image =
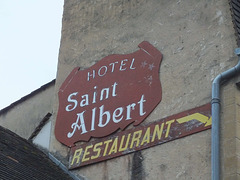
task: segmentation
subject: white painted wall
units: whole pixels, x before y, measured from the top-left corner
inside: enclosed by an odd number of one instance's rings
[[[51,127],[51,121],[49,120],[41,130],[37,136],[33,139],[33,143],[45,149],[49,150],[50,135]]]

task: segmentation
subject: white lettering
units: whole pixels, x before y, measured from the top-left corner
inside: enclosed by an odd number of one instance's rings
[[[68,96],[68,102],[72,103],[70,102],[74,103],[74,105],[70,104],[66,106],[65,110],[67,111],[71,111],[75,109],[77,106],[77,102],[78,104],[77,100],[73,99],[71,99],[72,96],[76,96],[78,93],[79,92],[75,92],[71,94]],[[70,107],[74,106],[73,107],[73,108]]]
[[[101,91],[100,101],[102,101],[104,99],[103,95],[104,97],[104,93],[105,91],[105,99],[108,99],[109,95],[109,88],[103,88]]]
[[[99,122],[98,126],[100,127],[104,127],[105,126],[109,123],[110,119],[110,112],[109,111],[105,111],[104,113],[104,106],[103,104],[100,108],[99,106],[100,111],[99,116]],[[104,124],[103,123],[103,116],[106,115],[106,120]]]
[[[141,100],[138,102],[139,106],[139,115],[142,116],[147,112],[143,112],[143,103],[147,101],[144,99],[144,95],[142,95]]]
[[[88,77],[87,80],[90,81],[90,77],[92,77],[94,80],[95,76],[95,71],[94,69],[91,75],[89,71],[88,73]]]
[[[128,120],[132,119],[131,116],[131,110],[132,110],[136,109],[134,108],[136,104],[134,103],[130,104],[127,106],[127,115],[126,120]]]
[[[96,107],[92,109],[92,118],[91,131],[95,130],[95,126],[94,128],[95,123],[95,119]]]
[[[96,93],[97,86],[94,86],[93,100],[92,103],[96,103],[96,99],[97,91]]]
[[[121,61],[121,64],[119,70],[122,71],[126,70],[126,66],[125,68],[122,67],[126,65],[127,64],[123,62],[128,61],[128,59],[125,59]]]
[[[112,64],[112,71],[110,72],[114,72],[115,64],[119,63],[117,62],[112,63],[108,64],[111,66]]]
[[[108,71],[112,73],[117,70],[122,71],[124,71],[128,69],[133,70],[137,68],[134,66],[135,58],[132,58],[132,60],[126,59],[125,59],[110,63],[107,65],[102,66],[97,70],[92,70],[92,72],[88,72],[87,77],[87,81],[90,81],[91,77],[93,80],[97,74],[100,77],[102,77],[106,75]],[[108,69],[109,68],[111,69]]]
[[[108,125],[111,119],[114,123],[118,123],[125,119],[126,121],[132,119],[131,115],[132,111],[136,110],[136,105],[139,104],[139,116],[142,116],[146,114],[146,111],[144,111],[144,102],[146,102],[144,94],[143,94],[140,99],[137,103],[132,103],[128,105],[125,107],[119,107],[114,110],[115,111],[104,110],[104,105],[101,105],[99,108],[95,107],[91,110],[91,126],[87,126],[89,129],[89,131],[95,131],[95,129],[96,125],[101,128],[102,128]],[[88,131],[85,124],[84,117],[86,110],[82,112],[77,114],[77,118],[75,122],[71,125],[72,131],[67,134],[67,137],[70,138],[73,136],[76,131],[77,130],[81,130],[81,134],[84,134],[88,132]],[[98,115],[99,113],[98,121],[96,121],[96,114]],[[124,110],[126,110],[125,112],[124,114]],[[96,111],[99,110],[98,112]]]
[[[73,130],[73,131],[68,133],[67,136],[69,138],[71,138],[74,134],[77,128],[78,130],[82,129],[82,133],[81,134],[87,133],[85,124],[83,115],[85,111],[81,112],[83,113],[79,113],[77,114],[77,118],[76,122],[71,125],[71,127]],[[80,123],[80,125],[77,124]]]
[[[130,69],[135,69],[137,67],[133,67],[133,64],[135,60],[135,58],[133,58],[130,66]]]
[[[65,108],[66,111],[73,111],[77,106],[79,102],[79,106],[82,107],[90,105],[92,101],[92,105],[93,104],[97,102],[97,100],[101,101],[109,98],[109,96],[116,97],[117,95],[116,91],[117,89],[117,82],[113,82],[115,83],[110,86],[111,87],[101,89],[100,93],[100,97],[98,96],[97,87],[98,86],[94,86],[94,91],[92,95],[92,96],[88,94],[85,94],[79,97],[82,97],[79,99],[74,98],[78,93],[79,92],[75,92],[69,95],[67,101],[71,104],[68,104]],[[112,92],[109,91],[111,90]]]
[[[82,101],[81,99],[80,106],[83,107],[89,105],[89,103],[88,94],[86,94],[82,96]]]
[[[113,88],[112,95],[113,97],[117,96],[116,91],[116,86],[119,85],[115,82],[112,86]]]
[[[116,109],[115,110],[113,113],[113,122],[115,123],[119,123],[123,118],[123,116],[121,116],[123,112],[123,107],[120,107]],[[121,117],[118,119],[116,118]],[[119,113],[116,112],[119,111]]]
[[[98,75],[100,76],[104,76],[105,75],[107,71],[107,67],[106,66],[102,66],[98,71]],[[105,69],[101,75],[101,71],[104,67]]]

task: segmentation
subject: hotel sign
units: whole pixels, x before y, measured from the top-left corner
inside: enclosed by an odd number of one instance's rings
[[[141,124],[161,101],[162,97],[162,90],[159,75],[159,70],[162,59],[162,53],[145,41],[139,44],[139,50],[133,53],[124,55],[112,55],[105,57],[90,68],[83,70],[78,67],[73,69],[61,86],[58,93],[59,99],[59,105],[55,127],[55,135],[58,141],[70,148],[69,165],[69,169],[73,169],[79,167],[106,160],[164,143],[180,138],[211,128],[211,113],[209,104],[162,119],[157,120],[149,124]],[[125,128],[131,124],[135,125],[130,130]],[[90,141],[92,137],[96,139]]]
[[[104,58],[90,68],[81,71],[78,66],[71,72],[61,86],[58,94],[59,98],[59,106],[55,128],[55,135],[57,140],[69,147],[75,146],[75,143],[81,141],[89,141],[91,137],[106,137],[119,129],[124,130],[130,124],[137,126],[148,116],[159,103],[162,97],[162,91],[159,76],[159,71],[162,55],[158,50],[149,43],[145,41],[139,44],[139,50],[133,53],[125,55],[111,55]]]

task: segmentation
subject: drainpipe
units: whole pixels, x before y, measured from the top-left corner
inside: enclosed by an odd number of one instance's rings
[[[212,133],[211,138],[212,136],[212,142],[211,146],[212,154],[211,159],[212,165],[212,180],[220,180],[220,145],[219,147],[220,139],[220,127],[219,129],[220,121],[220,86],[222,82],[227,80],[233,77],[239,73],[240,71],[240,48],[236,48],[238,49],[235,49],[235,54],[238,55],[239,60],[238,64],[234,67],[218,75],[214,80],[212,84],[212,98],[211,102],[212,116]]]
[[[69,171],[68,170],[64,164],[63,164],[50,153],[48,153],[49,158],[58,166],[67,174],[72,178],[74,179],[72,180],[82,180],[79,178],[75,175]]]

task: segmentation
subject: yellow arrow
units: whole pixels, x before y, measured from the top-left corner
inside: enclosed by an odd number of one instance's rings
[[[192,120],[196,120],[201,122],[201,123],[205,124],[205,127],[211,125],[212,123],[212,118],[199,113],[194,113],[194,114],[187,116],[177,119],[177,122],[181,124],[182,123],[184,123]]]

